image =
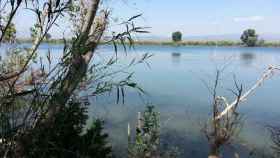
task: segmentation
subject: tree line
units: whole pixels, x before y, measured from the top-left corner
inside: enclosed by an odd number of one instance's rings
[[[243,44],[249,47],[260,46],[262,46],[264,44],[264,40],[263,39],[259,39],[259,35],[257,35],[255,30],[253,29],[249,29],[245,30],[242,34],[240,38]],[[182,40],[183,35],[182,32],[178,31],[172,33],[172,41],[176,43],[179,42],[183,41]]]

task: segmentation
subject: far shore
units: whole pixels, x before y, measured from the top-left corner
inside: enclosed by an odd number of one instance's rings
[[[246,47],[241,41],[227,40],[186,40],[178,42],[169,41],[165,40],[136,40],[138,41],[133,41],[133,45],[157,45],[176,46],[218,46],[233,47],[237,46],[238,47]],[[280,47],[280,40],[278,41],[264,41],[255,46],[257,47]],[[47,43],[54,44],[62,44],[66,42],[71,42],[71,40],[69,39],[65,40],[61,39],[49,39],[51,40],[46,40],[43,42]],[[32,43],[32,40],[30,39],[18,39],[17,42],[22,43]],[[114,43],[117,44],[124,44],[128,45],[131,43],[127,42],[129,41],[123,42],[118,41]],[[101,41],[102,44],[115,44],[112,42],[111,42]]]

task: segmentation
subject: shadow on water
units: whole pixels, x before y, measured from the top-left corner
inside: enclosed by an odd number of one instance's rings
[[[240,54],[240,59],[243,65],[246,66],[251,66],[256,58],[256,55],[254,53],[248,52],[244,52]]]

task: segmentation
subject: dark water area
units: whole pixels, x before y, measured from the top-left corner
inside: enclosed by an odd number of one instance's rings
[[[135,72],[133,79],[148,93],[140,97],[136,91],[130,89],[126,90],[125,104],[116,104],[116,96],[114,92],[93,98],[89,98],[92,104],[89,111],[92,117],[104,119],[106,124],[106,130],[109,134],[115,153],[121,157],[126,154],[127,140],[127,129],[128,123],[133,126],[136,122],[137,112],[145,110],[145,105],[154,105],[161,115],[161,144],[163,149],[173,146],[177,147],[181,153],[181,157],[190,157],[201,158],[207,156],[208,146],[206,139],[201,130],[204,124],[210,116],[211,110],[211,94],[208,88],[213,86],[217,69],[224,69],[222,74],[218,91],[218,95],[227,97],[230,100],[234,100],[234,96],[228,89],[234,88],[234,75],[238,82],[243,84],[245,89],[250,88],[260,77],[269,65],[280,65],[280,48],[262,48],[258,47],[254,48],[234,47],[203,47],[198,46],[194,47],[188,46],[184,47],[166,46],[136,46],[135,49],[130,50],[127,54],[119,49],[119,64],[126,64],[136,57],[141,57],[142,54],[147,53],[154,54],[148,61],[150,65],[140,64],[128,69],[129,72]],[[248,157],[249,153],[248,148],[252,149],[265,150],[271,146],[270,138],[265,125],[280,125],[280,77],[278,73],[273,78],[265,82],[248,100],[241,104],[238,110],[244,117],[244,122],[243,129],[233,145],[228,147],[224,150],[225,154],[232,155],[236,150],[240,152],[240,157]],[[53,60],[57,62],[63,48],[63,45],[53,45],[43,44],[40,48],[40,55],[44,56],[49,49]],[[94,57],[97,61],[105,60],[114,55],[114,46],[100,46]]]

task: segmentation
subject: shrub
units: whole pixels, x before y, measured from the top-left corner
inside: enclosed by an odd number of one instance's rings
[[[33,130],[30,134],[32,135],[31,140],[23,140],[20,142],[25,143],[24,148],[24,154],[26,157],[35,158],[39,157],[44,158],[59,158],[63,157],[72,158],[108,158],[112,157],[111,152],[111,146],[107,143],[107,139],[108,135],[103,133],[103,122],[99,120],[95,120],[90,128],[85,131],[84,130],[88,116],[87,115],[87,106],[82,106],[80,102],[71,101],[68,105],[63,108],[61,112],[56,115],[54,119],[54,123],[50,126],[40,126]]]
[[[138,114],[138,124],[137,124],[135,140],[131,141],[130,132],[128,135],[129,144],[128,148],[129,158],[141,158],[158,157],[160,153],[159,152],[160,132],[160,126],[159,117],[160,117],[159,113],[154,111],[154,106],[147,106],[147,107],[142,116],[140,112]]]

